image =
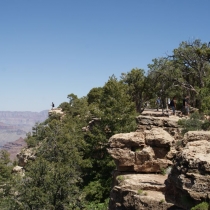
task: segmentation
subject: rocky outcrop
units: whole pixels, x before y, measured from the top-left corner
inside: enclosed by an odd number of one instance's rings
[[[53,114],[60,114],[62,117],[64,114],[64,113],[61,108],[54,108],[48,111],[48,116],[51,116]]]
[[[194,141],[196,141],[205,140],[210,141],[210,131],[190,131],[188,132],[184,135],[183,142],[185,145],[189,142]]]
[[[176,139],[179,139],[180,137],[180,129],[177,123],[177,122],[180,118],[176,116],[164,117],[166,116],[161,117],[159,116],[163,114],[154,113],[154,115],[152,115],[153,113],[148,116],[148,113],[144,114],[146,115],[141,115],[136,118],[138,127],[137,131],[151,130],[154,127],[160,127],[167,132]]]
[[[143,132],[135,132],[123,134],[117,134],[111,137],[109,141],[110,148],[108,150],[111,155],[115,161],[118,171],[125,171],[149,173],[159,173],[163,168],[165,169],[173,164],[167,157],[167,155],[171,150],[171,148],[175,141],[174,138],[161,128],[153,128],[149,131],[147,130]]]
[[[110,202],[109,209],[112,210],[116,209],[123,210],[131,209],[135,210],[145,210],[149,209],[153,210],[168,209],[172,209],[176,210],[180,209],[172,204],[165,201],[165,197],[164,193],[165,191],[165,187],[164,182],[167,176],[159,174],[126,174],[115,172],[115,178],[114,176],[115,184],[110,195]]]
[[[210,201],[210,132],[198,131],[192,131],[185,134],[184,141],[186,145],[183,150],[177,153],[172,170],[168,177],[166,181],[166,200],[175,204],[185,209],[189,209],[194,206],[203,201]]]
[[[12,170],[12,173],[21,174],[19,175],[23,176],[25,175],[24,171],[25,172],[23,168],[24,167],[19,166],[15,166]]]
[[[96,124],[100,123],[101,119],[99,118],[95,118],[95,117],[91,119],[91,122],[90,120],[87,126],[82,128],[82,131],[86,132],[92,130],[92,129]]]
[[[12,171],[13,173],[17,173],[22,172],[23,168],[24,167],[19,166],[15,166]]]
[[[23,148],[21,152],[17,154],[18,161],[18,165],[22,167],[24,167],[30,159],[31,160],[35,160],[36,156],[36,149],[38,148]]]
[[[109,141],[109,147],[108,151],[115,161],[117,169],[113,174],[113,186],[111,191],[109,209],[111,210],[136,209],[158,209],[180,209],[172,203],[165,200],[165,181],[168,177],[165,174],[169,173],[173,164],[172,161],[176,153],[176,143],[180,138],[180,131],[177,122],[179,118],[177,117],[167,117],[160,115],[156,112],[155,115],[150,116],[146,115],[142,115],[137,118],[138,129],[134,132],[117,134],[111,137]]]

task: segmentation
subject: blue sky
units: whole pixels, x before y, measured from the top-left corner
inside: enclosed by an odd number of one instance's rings
[[[183,41],[199,39],[203,42],[210,42],[210,0],[131,0],[24,0],[0,0],[0,100],[0,111],[39,111],[50,109],[52,100],[56,106],[65,101],[69,102],[66,95],[73,93],[79,97],[86,96],[93,87],[102,87],[113,74],[120,79],[121,72],[127,73],[133,68],[141,68],[147,71],[147,66],[155,58],[161,57],[171,53]]]

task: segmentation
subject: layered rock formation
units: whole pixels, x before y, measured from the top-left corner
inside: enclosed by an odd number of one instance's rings
[[[176,153],[176,143],[180,136],[180,131],[177,124],[179,117],[165,117],[159,114],[155,113],[156,116],[146,116],[142,115],[137,118],[138,128],[136,132],[116,134],[110,138],[108,151],[115,161],[117,168],[113,175],[113,187],[111,192],[109,210],[121,209],[119,210],[128,209],[180,209],[171,203],[165,201],[165,185],[164,183],[167,178],[167,173],[169,173],[173,164],[172,161]]]
[[[172,170],[168,177],[166,181],[166,200],[184,208],[185,209],[189,209],[194,206],[203,201],[210,201],[210,132],[196,131],[192,131],[185,134],[184,138],[184,142],[186,145],[183,150],[177,153]]]
[[[143,210],[152,209],[157,210],[182,209],[189,210],[194,206],[204,201],[210,202],[210,132],[200,131],[189,131],[183,138],[180,134],[180,130],[177,124],[179,118],[174,116],[169,118],[157,113],[147,113],[137,117],[138,128],[136,132],[116,134],[110,138],[108,151],[116,162],[116,169],[113,173],[113,184],[110,196],[109,210],[122,210],[126,209],[139,210]]]
[[[160,172],[162,168],[166,168],[172,165],[172,162],[166,158],[168,153],[171,151],[171,147],[174,142],[174,138],[161,128],[153,128],[149,131],[139,132],[133,132],[125,134],[117,134],[110,138],[109,142],[110,146],[109,152],[114,159],[117,166],[117,171],[127,171],[149,173],[154,173]]]

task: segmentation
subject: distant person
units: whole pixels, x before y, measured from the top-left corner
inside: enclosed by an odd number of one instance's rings
[[[173,98],[170,103],[170,107],[172,110],[172,114],[175,115],[176,105],[176,97],[173,97]]]
[[[52,101],[52,110],[54,107],[54,103]]]
[[[171,102],[170,98],[168,98],[168,108],[170,108],[170,102]]]
[[[156,101],[157,112],[158,111],[159,111],[160,106],[161,102],[160,97],[158,97]]]
[[[189,96],[188,95],[184,97],[186,98],[183,99],[183,111],[185,115],[189,115],[189,110],[190,106],[189,101]]]

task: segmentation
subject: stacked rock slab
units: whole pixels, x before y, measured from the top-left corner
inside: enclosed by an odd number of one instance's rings
[[[210,200],[210,132],[198,131],[191,131],[186,133],[184,137],[184,142],[186,145],[182,151],[178,152],[176,156],[174,165],[166,181],[166,200],[175,204],[185,209],[190,209],[194,206],[204,201],[209,202]]]
[[[176,152],[175,147],[180,135],[179,129],[177,123],[179,117],[164,117],[156,114],[156,116],[148,116],[140,115],[137,119],[138,128],[136,132],[116,134],[110,138],[108,151],[116,163],[116,169],[113,174],[113,185],[110,196],[109,210],[122,210],[127,209],[140,210],[152,209],[156,210],[160,209],[164,210],[169,209],[180,209],[169,202],[166,202],[165,197],[165,185],[164,183],[167,178],[167,172],[169,172],[173,164],[172,161]]]

